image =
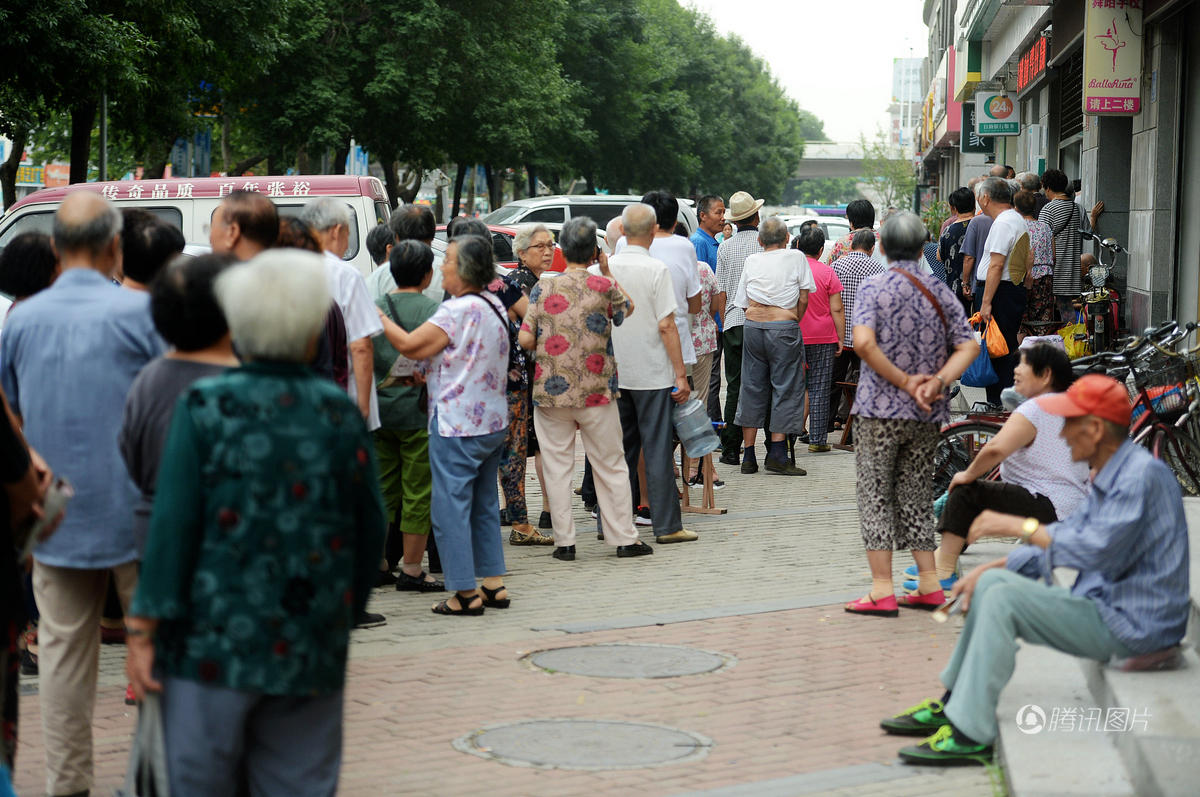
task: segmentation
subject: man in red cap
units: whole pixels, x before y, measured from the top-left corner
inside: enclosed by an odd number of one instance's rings
[[[970,612],[949,663],[940,676],[947,693],[880,722],[887,733],[928,736],[921,744],[898,751],[908,763],[931,765],[989,761],[997,732],[997,698],[1013,672],[1018,639],[1099,661],[1150,654],[1176,646],[1184,635],[1189,612],[1187,529],[1178,481],[1168,467],[1126,436],[1131,410],[1125,386],[1109,377],[1089,374],[1077,380],[1066,392],[1037,398],[1042,409],[1065,418],[1062,434],[1075,461],[1088,461],[1092,475],[1091,493],[1072,515],[1052,524],[991,511],[981,512],[968,531],[970,543],[985,537],[1017,537],[1024,543],[1006,557],[974,569],[958,582],[952,592]],[[1051,573],[1056,566],[1077,569],[1080,575],[1070,589],[1052,584]]]

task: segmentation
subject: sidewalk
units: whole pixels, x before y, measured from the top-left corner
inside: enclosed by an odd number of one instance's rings
[[[388,626],[355,633],[351,644],[341,795],[410,794],[564,795],[606,793],[753,795],[828,794],[988,795],[995,793],[988,771],[975,768],[932,770],[898,765],[895,751],[907,741],[878,731],[878,719],[940,692],[936,679],[958,635],[955,624],[935,625],[924,612],[905,612],[896,620],[847,615],[839,603],[862,594],[869,583],[854,503],[854,455],[838,452],[801,456],[809,477],[746,476],[720,465],[727,488],[717,493],[717,504],[730,510],[726,516],[684,515],[684,522],[701,536],[700,542],[655,547],[655,556],[621,561],[592,535],[594,524],[577,502],[578,559],[572,563],[553,560],[549,548],[505,548],[513,607],[477,618],[436,617],[428,609],[438,596],[377,590],[370,609],[387,615]],[[499,723],[562,717],[665,725],[712,741],[692,760],[646,768],[586,771],[513,766],[457,751],[453,741]],[[726,667],[708,674],[652,679],[609,679],[538,670],[522,658],[535,650],[613,642],[687,646],[731,657]],[[122,779],[135,712],[123,705],[123,648],[104,647],[96,723],[96,795],[107,795]],[[43,756],[35,679],[25,679],[17,779],[19,794],[41,793]],[[530,473],[530,515],[541,510],[541,499]],[[900,553],[895,562],[897,586],[911,557]]]

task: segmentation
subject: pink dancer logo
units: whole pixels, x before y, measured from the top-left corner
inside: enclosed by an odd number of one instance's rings
[[[1127,43],[1119,37],[1116,17],[1114,19],[1112,25],[1108,27],[1105,34],[1096,36],[1100,42],[1102,47],[1112,53],[1112,72],[1116,72],[1116,62],[1119,49],[1125,47]]]

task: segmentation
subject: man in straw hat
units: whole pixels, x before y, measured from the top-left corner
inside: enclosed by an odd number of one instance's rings
[[[1186,628],[1190,608],[1187,528],[1178,482],[1169,467],[1126,437],[1131,410],[1125,386],[1109,377],[1095,374],[1081,377],[1065,392],[1036,399],[1042,410],[1066,418],[1062,432],[1075,461],[1087,461],[1093,474],[1092,489],[1084,504],[1064,520],[1049,524],[989,510],[980,514],[969,529],[969,542],[988,537],[1018,537],[1024,543],[1003,559],[976,568],[957,583],[952,593],[970,613],[941,680],[948,689],[939,701],[930,699],[880,723],[887,733],[928,736],[921,744],[898,751],[904,761],[928,766],[989,761],[998,731],[996,708],[1000,692],[1013,674],[1018,639],[1094,660],[1126,659],[1125,668],[1146,668],[1172,658]],[[1072,588],[1052,585],[1051,572],[1058,566],[1080,571]]]
[[[724,219],[736,225],[737,233],[721,242],[717,256],[717,273],[719,290],[729,297],[734,297],[740,284],[746,259],[751,255],[764,251],[758,239],[759,212],[765,200],[753,198],[748,192],[740,191],[731,195]],[[742,434],[741,428],[735,424],[740,390],[743,344],[744,309],[729,305],[726,309],[722,336],[727,392],[724,415],[725,427],[722,433],[722,454],[720,462],[738,466]]]

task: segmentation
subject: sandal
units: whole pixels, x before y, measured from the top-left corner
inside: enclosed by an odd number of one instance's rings
[[[493,590],[481,585],[480,589],[483,594],[483,606],[500,609],[508,608],[511,600],[507,597],[501,598],[497,597],[502,591],[506,593],[506,587],[503,585]]]
[[[445,615],[477,616],[484,614],[484,608],[482,604],[476,608],[471,608],[471,604],[481,596],[475,595],[468,598],[456,594],[450,598],[439,603],[432,608],[433,613]],[[459,605],[459,609],[453,609],[449,604],[450,599],[457,599]]]

